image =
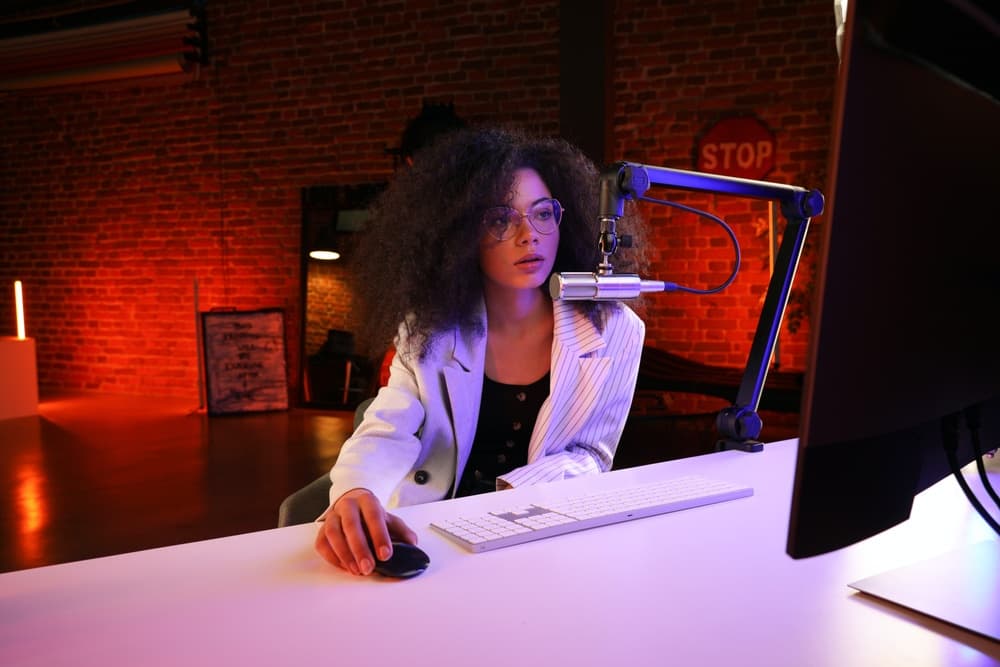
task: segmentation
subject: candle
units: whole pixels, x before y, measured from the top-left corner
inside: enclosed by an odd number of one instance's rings
[[[14,282],[15,296],[15,301],[17,325],[17,336],[19,340],[25,340],[25,330],[23,304],[22,283],[18,280]]]

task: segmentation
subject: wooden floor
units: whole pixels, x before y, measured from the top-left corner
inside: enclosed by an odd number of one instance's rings
[[[186,400],[105,395],[86,395],[42,399],[37,416],[0,420],[0,572],[42,566],[277,527],[277,508],[285,496],[328,470],[352,427],[353,412],[295,409],[287,411],[210,417]]]
[[[42,399],[37,416],[0,421],[0,572],[43,566],[273,528],[277,525],[278,506],[286,496],[330,469],[353,424],[353,412],[294,409],[288,411],[209,417],[185,400],[107,395],[80,395]],[[714,444],[713,415],[677,416],[666,419],[632,418],[627,425],[614,463],[618,468],[711,452]],[[786,416],[764,430],[770,441],[795,436],[797,423]]]

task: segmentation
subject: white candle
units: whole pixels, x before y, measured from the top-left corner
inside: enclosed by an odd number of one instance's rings
[[[23,304],[22,283],[18,280],[14,282],[17,329],[17,336],[20,341],[26,339],[25,330]]]

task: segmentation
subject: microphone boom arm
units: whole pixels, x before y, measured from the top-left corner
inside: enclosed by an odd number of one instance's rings
[[[822,213],[825,201],[821,192],[783,184],[624,162],[618,162],[605,169],[600,176],[599,191],[599,213],[601,225],[599,244],[604,260],[598,267],[598,275],[610,275],[614,272],[609,259],[617,247],[616,221],[623,216],[624,202],[628,199],[639,199],[651,185],[770,200],[778,202],[786,224],[752,343],[742,381],[734,403],[720,412],[715,422],[720,438],[716,444],[716,450],[738,449],[751,452],[762,451],[763,445],[757,440],[763,425],[757,411],[775,345],[805,241],[810,219]]]

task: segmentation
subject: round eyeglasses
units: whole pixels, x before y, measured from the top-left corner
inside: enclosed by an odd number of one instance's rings
[[[537,201],[531,205],[527,211],[523,213],[516,209],[508,206],[498,206],[487,209],[484,213],[482,219],[483,225],[490,235],[499,241],[504,241],[513,237],[520,221],[525,218],[529,221],[534,230],[543,235],[549,235],[557,229],[562,217],[562,208],[558,200],[551,198],[545,198]]]

